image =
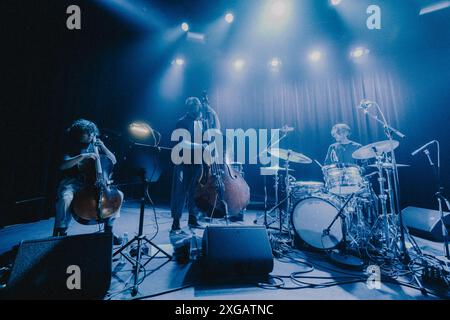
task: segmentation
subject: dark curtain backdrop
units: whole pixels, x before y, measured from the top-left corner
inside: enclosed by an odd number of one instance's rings
[[[343,122],[349,124],[353,130],[351,139],[364,144],[386,139],[383,127],[368,117],[357,107],[362,98],[366,98],[378,102],[387,119],[391,125],[407,133],[409,124],[399,120],[399,113],[404,115],[410,95],[407,88],[397,76],[388,70],[375,72],[357,73],[352,76],[330,77],[281,82],[246,82],[239,85],[220,85],[212,91],[211,104],[216,108],[224,128],[236,129],[263,128],[280,128],[286,124],[296,129],[279,145],[283,148],[287,148],[300,152],[323,163],[329,144],[334,142],[330,134],[331,128],[334,124]],[[253,200],[261,200],[263,192],[262,179],[259,175],[259,165],[246,165],[245,169],[252,191]],[[300,180],[310,180],[323,181],[322,172],[316,164],[305,165],[291,164],[296,171],[293,175]],[[405,150],[399,148],[399,159],[404,159]],[[378,114],[374,107],[368,111]]]
[[[163,143],[169,146],[171,133],[177,120],[184,113],[183,104],[186,96],[199,95],[202,89],[209,88],[211,104],[218,112],[224,128],[278,128],[286,124],[296,128],[280,146],[301,152],[322,162],[329,144],[333,142],[329,132],[335,122],[347,122],[353,129],[352,139],[364,144],[385,139],[382,128],[355,108],[362,98],[378,101],[389,122],[407,135],[398,151],[398,162],[412,164],[411,168],[401,170],[402,196],[403,205],[434,207],[432,176],[423,154],[412,159],[410,152],[431,139],[441,139],[444,184],[448,189],[450,161],[448,131],[450,120],[450,92],[448,85],[450,78],[450,51],[423,46],[419,52],[400,47],[393,52],[378,55],[374,49],[373,56],[379,58],[378,66],[369,69],[344,67],[339,71],[319,75],[291,72],[291,76],[272,75],[264,70],[262,76],[252,76],[232,81],[215,74],[214,61],[187,64],[183,88],[173,93],[170,101],[160,95],[160,81],[175,51],[159,52],[150,31],[135,30],[134,26],[87,0],[75,1],[84,7],[84,26],[81,32],[70,32],[65,27],[65,10],[73,1],[44,2],[40,1],[4,0],[1,10],[7,27],[0,29],[6,46],[2,51],[2,93],[0,97],[2,142],[1,147],[2,165],[0,171],[0,226],[46,218],[54,215],[52,204],[57,177],[57,164],[62,132],[76,118],[82,117],[94,120],[109,137],[107,142],[121,159],[127,146],[126,127],[133,120],[147,121],[163,134]],[[167,203],[170,196],[171,171],[169,166],[159,181],[151,186],[156,203]],[[246,178],[252,188],[253,200],[261,200],[262,184],[258,166],[246,166]],[[297,179],[322,180],[320,168],[314,165],[293,165]],[[42,199],[23,204],[15,202],[42,196]],[[332,63],[338,64],[341,60],[333,58]]]

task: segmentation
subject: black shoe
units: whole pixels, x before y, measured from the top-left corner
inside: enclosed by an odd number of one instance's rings
[[[174,219],[172,224],[171,231],[172,231],[176,232],[181,230],[180,223],[179,219]]]
[[[235,216],[231,216],[229,219],[230,222],[243,222],[244,220],[244,216],[243,214],[239,214]]]
[[[122,245],[123,241],[122,237],[114,235],[113,236],[113,245],[116,246]]]
[[[189,228],[196,229],[205,229],[205,226],[201,224],[195,219],[196,220],[192,219],[189,219],[188,224]]]

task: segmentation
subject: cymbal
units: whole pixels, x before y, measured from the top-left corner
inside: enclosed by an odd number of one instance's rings
[[[303,154],[290,150],[288,150],[275,148],[269,150],[269,153],[274,156],[283,160],[293,162],[295,163],[308,164],[312,163],[312,160],[308,157]]]
[[[391,163],[383,163],[382,166],[383,168],[387,168],[389,169],[393,168],[393,164]],[[397,164],[398,169],[399,168],[410,167],[410,165],[402,164]],[[367,166],[373,168],[377,168],[379,167],[375,164],[371,164],[373,165],[369,165]]]
[[[284,167],[277,166],[274,166],[270,167],[262,167],[267,170],[280,171],[286,171],[286,168]],[[288,171],[296,171],[293,169],[288,169]]]
[[[270,167],[261,167],[260,170],[260,174],[263,175],[277,175],[278,173],[278,171],[286,171],[286,168],[284,168],[277,166],[274,166]],[[295,171],[292,169],[288,169],[289,172]]]
[[[359,160],[364,160],[374,158],[379,154],[389,152],[394,150],[398,147],[400,143],[399,142],[394,140],[390,141],[391,140],[384,140],[386,141],[381,141],[370,144],[362,147],[355,151],[352,155],[353,158]]]

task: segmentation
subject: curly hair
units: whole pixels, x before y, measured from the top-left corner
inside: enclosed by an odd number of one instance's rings
[[[67,130],[68,135],[73,139],[78,140],[80,139],[83,134],[91,135],[92,134],[99,135],[100,133],[98,128],[95,123],[92,122],[84,119],[79,119],[75,121],[71,124],[71,125]]]

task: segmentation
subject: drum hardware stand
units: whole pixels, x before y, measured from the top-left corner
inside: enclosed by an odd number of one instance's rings
[[[411,260],[411,259],[407,250],[406,245],[405,233],[402,214],[399,209],[400,207],[400,196],[399,192],[400,188],[399,183],[399,178],[396,158],[394,148],[390,150],[392,160],[394,181],[395,199],[394,205],[395,209],[395,213],[398,217],[398,222],[400,230],[401,254],[403,255],[401,259],[403,263],[408,264]],[[393,143],[393,133],[399,137],[404,138],[406,137],[403,133],[389,125],[378,103],[370,101],[367,101],[368,105],[362,108],[364,111],[364,113],[382,125],[384,129],[385,134],[390,142]],[[372,105],[375,105],[382,119],[381,119],[376,115],[374,115],[368,112],[368,108]]]
[[[398,218],[398,222],[400,230],[401,259],[401,260],[406,266],[411,262],[411,258],[406,247],[405,230],[402,214],[400,208],[400,192],[399,177],[397,163],[394,148],[391,148],[391,152],[390,150],[392,160],[394,181],[395,203],[394,205],[396,209],[395,213]],[[375,120],[379,123],[382,124],[386,135],[391,144],[393,143],[393,133],[402,139],[406,136],[398,130],[390,126],[387,121],[384,114],[381,109],[377,102],[371,102],[369,103],[375,105],[383,120],[379,120],[378,116],[370,114],[367,109],[368,109],[369,105],[365,108],[363,108],[365,113],[370,117]],[[420,280],[414,274],[414,278],[420,289],[423,295],[427,295],[427,291],[423,286]]]
[[[269,146],[260,152],[257,157],[258,158],[265,152],[266,152],[271,149],[274,145],[278,144],[282,140],[287,137],[289,131],[285,130],[282,129],[283,135],[274,142],[269,141]],[[278,187],[279,185],[278,170],[275,175],[274,192],[275,190],[275,207],[271,209],[269,213],[273,212],[273,209],[278,206]],[[266,182],[266,178],[264,178],[264,183],[265,201],[264,205],[265,209],[264,216],[264,224],[266,227],[270,226],[273,222],[269,224],[267,222],[267,193]],[[256,224],[258,219],[258,217],[254,220],[254,224]]]
[[[381,207],[383,220],[383,226],[384,230],[385,240],[386,249],[389,250],[390,246],[389,225],[387,209],[387,200],[388,198],[385,189],[385,184],[386,180],[383,174],[383,165],[382,156],[378,153],[376,149],[374,151],[377,156],[377,160],[376,164],[378,168],[379,197],[381,203]],[[392,203],[391,206],[392,208]]]
[[[134,238],[124,245],[113,254],[113,257],[119,254],[123,255],[127,260],[134,264],[133,268],[134,276],[134,283],[133,288],[131,292],[132,296],[136,296],[138,292],[139,288],[139,275],[140,269],[145,267],[149,262],[155,258],[157,254],[161,252],[168,260],[167,260],[158,267],[158,269],[172,260],[172,256],[151,241],[143,234],[144,218],[146,195],[147,190],[149,182],[145,176],[145,172],[144,168],[141,172],[142,186],[142,197],[140,203],[140,210],[139,223],[138,234]],[[146,243],[158,250],[143,264],[141,263],[142,253],[141,247]],[[125,249],[132,245],[135,242],[137,242],[137,254],[136,258],[131,261],[126,254],[122,253]]]
[[[348,197],[343,205],[340,209],[338,213],[327,228],[323,230],[322,237],[330,236],[331,227],[334,225],[338,218],[342,218],[342,227],[343,231],[342,233],[343,237],[342,240],[343,246],[342,250],[338,252],[334,251],[329,252],[329,257],[332,261],[338,265],[348,267],[354,269],[362,269],[364,265],[363,261],[357,257],[354,256],[347,253],[348,249],[347,242],[347,226],[344,214],[344,210],[357,193],[353,193]]]
[[[286,203],[286,212],[288,213],[290,209],[290,196],[291,188],[290,190],[289,171],[289,158],[291,154],[291,152],[289,149],[287,159],[285,162],[285,179]],[[282,216],[282,211],[280,208],[279,213],[279,217],[280,221],[279,225],[279,229],[280,235],[282,232],[282,223],[283,225]]]

